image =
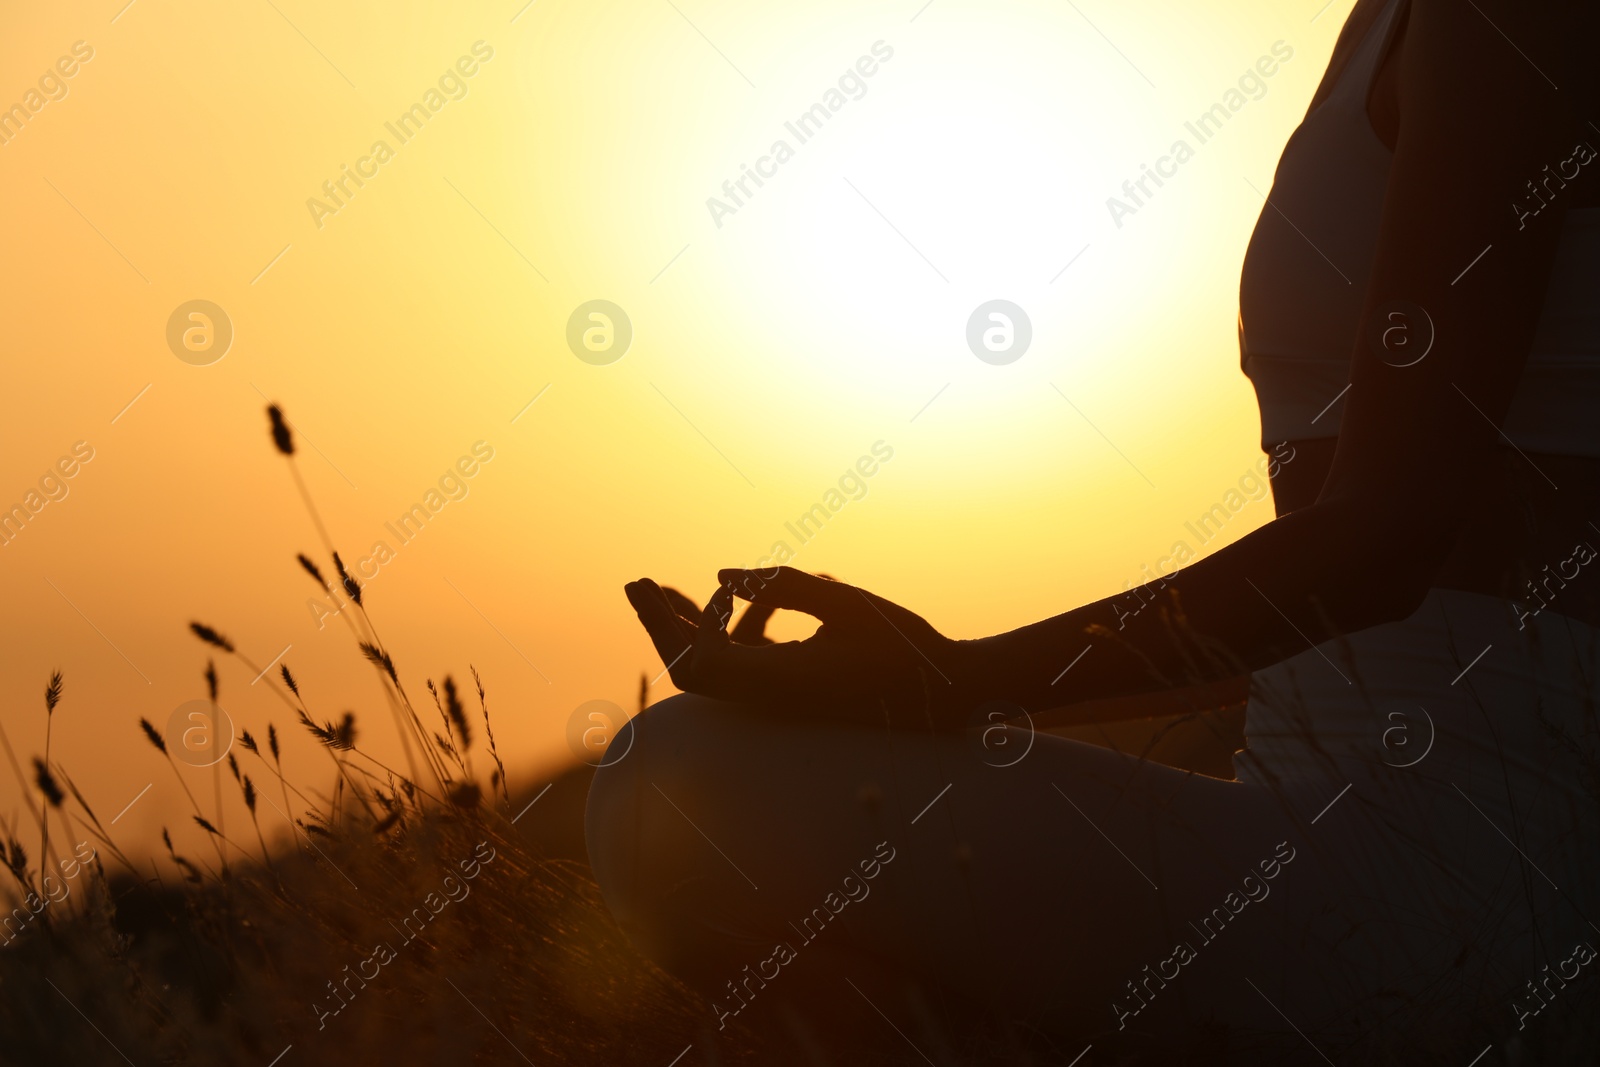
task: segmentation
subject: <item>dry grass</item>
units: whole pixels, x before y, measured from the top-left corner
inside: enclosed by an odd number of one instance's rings
[[[235,751],[211,766],[212,795],[204,806],[189,781],[208,772],[179,766],[160,730],[138,721],[153,757],[170,765],[210,846],[207,855],[181,855],[165,830],[166,868],[121,848],[47,747],[65,686],[56,672],[46,689],[47,748],[28,782],[2,728],[0,734],[39,839],[36,856],[14,819],[0,844],[9,881],[0,951],[0,1063],[271,1063],[288,1048],[283,1064],[668,1063],[690,1044],[704,1044],[704,1002],[637,955],[611,920],[580,855],[553,858],[511,820],[513,798],[493,736],[486,691],[472,672],[488,767],[487,790],[472,770],[474,726],[453,678],[428,683],[440,724],[429,730],[368,614],[361,589],[323,534],[338,586],[305,554],[300,565],[337,602],[362,658],[373,667],[406,752],[407,772],[392,769],[362,749],[356,716],[319,721],[287,664],[268,683],[289,714],[329,755],[334,785],[324,801],[283,775],[278,727],[269,725],[265,743],[244,732]],[[194,622],[193,636],[255,675],[261,671],[217,628]],[[753,1062],[755,1044],[748,1034],[718,1044],[721,1062]],[[293,432],[275,407],[270,410],[273,443],[294,468]],[[237,789],[252,826],[228,830],[223,789]],[[293,822],[294,840],[272,849],[260,825]],[[566,789],[565,820],[581,827],[582,781]],[[204,672],[209,698],[217,700],[218,672],[209,660]],[[308,493],[303,495],[317,528],[325,530]]]
[[[414,810],[382,835],[356,817],[311,833],[298,852],[275,856],[273,866],[238,861],[224,878],[193,872],[182,882],[108,873],[97,860],[62,904],[52,904],[0,958],[0,1029],[7,1037],[1,1058],[13,1063],[267,1063],[292,1044],[290,1063],[639,1063],[664,1063],[700,1038],[700,1001],[639,958],[610,921],[581,864],[540,859],[495,813],[438,809]],[[727,1062],[751,1062],[739,1049],[724,1047]],[[191,872],[201,864],[179,857]]]

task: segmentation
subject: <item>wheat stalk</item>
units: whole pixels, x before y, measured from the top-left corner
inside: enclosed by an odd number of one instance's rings
[[[53,720],[53,713],[60,700],[63,688],[63,676],[61,670],[54,670],[51,675],[45,693],[47,724],[43,767],[37,767],[41,781],[40,786],[43,791],[43,780],[48,779]],[[53,803],[41,806],[41,865],[47,856],[55,859],[49,844],[49,807],[60,807],[60,792],[57,786]],[[41,868],[41,884],[43,879]],[[47,801],[50,796],[46,794]]]
[[[510,801],[504,766],[498,754],[489,714],[487,709],[485,691],[482,681],[475,667],[469,664],[469,669],[473,676],[483,718],[491,756],[496,764],[495,778],[498,782],[505,802],[509,809]],[[492,786],[496,783],[492,781]]]
[[[29,785],[2,723],[0,723],[0,743],[3,743],[9,761],[19,786],[19,791],[36,823],[43,827],[43,816],[41,811],[35,804],[32,789]],[[13,846],[17,843],[13,840]]]
[[[280,664],[280,674],[286,685],[299,703],[299,719],[323,744],[334,764],[340,778],[347,780],[351,791],[374,821],[378,818],[365,797],[353,781],[348,781],[348,773],[342,757],[334,756],[334,750],[347,751],[354,745],[355,726],[353,713],[346,712],[340,729],[335,729],[331,723],[325,728],[319,728],[309,716],[309,711],[298,683],[287,664]]]
[[[140,717],[139,724],[147,739],[165,758],[175,777],[191,803],[197,819],[203,818],[203,813],[177,766],[167,747],[165,740],[162,736],[147,719]],[[219,845],[214,842],[222,868],[225,873],[227,868],[225,854]],[[170,851],[171,847],[169,838],[168,846]]]

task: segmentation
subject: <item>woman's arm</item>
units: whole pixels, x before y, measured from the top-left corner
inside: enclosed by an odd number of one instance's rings
[[[1401,63],[1400,124],[1364,317],[1370,325],[1397,299],[1425,308],[1437,337],[1426,358],[1408,367],[1389,366],[1363,335],[1356,343],[1335,461],[1316,503],[1283,516],[1165,581],[1155,604],[1132,614],[1122,594],[1001,635],[953,642],[912,612],[864,591],[792,570],[720,572],[721,587],[697,619],[680,614],[648,578],[629,585],[627,593],[679,688],[731,699],[794,700],[805,709],[840,708],[855,696],[915,697],[943,727],[960,726],[973,706],[998,697],[1033,712],[1070,705],[1066,722],[1135,706],[1115,699],[1193,687],[1197,697],[1235,695],[1242,676],[1342,633],[1405,617],[1421,602],[1461,523],[1470,522],[1474,487],[1500,440],[1499,429],[1531,346],[1563,215],[1561,199],[1531,217],[1513,208],[1582,141],[1600,135],[1572,113],[1595,95],[1591,85],[1554,88],[1548,80],[1587,77],[1583,48],[1600,27],[1593,11],[1524,9],[1514,0],[1412,0]],[[725,631],[735,594],[760,605],[805,610],[824,622],[813,638],[756,648],[737,645]],[[1600,182],[1600,161],[1570,180]]]
[[[1363,321],[1371,325],[1397,299],[1423,307],[1432,320],[1437,340],[1422,362],[1401,368],[1384,362],[1365,334],[1358,340],[1333,468],[1317,503],[1264,526],[1165,582],[1157,604],[1130,617],[1112,597],[1022,629],[958,646],[955,672],[962,684],[999,683],[1002,696],[1032,710],[1227,678],[1268,665],[1338,634],[1405,617],[1419,604],[1461,523],[1471,521],[1473,489],[1500,439],[1499,430],[1531,346],[1563,214],[1559,194],[1536,216],[1521,215],[1513,205],[1530,199],[1527,182],[1541,180],[1597,132],[1570,113],[1579,85],[1560,93],[1545,78],[1564,76],[1560,42],[1581,32],[1575,21],[1488,0],[1477,7],[1446,0],[1414,0],[1401,63],[1400,125]],[[1051,680],[1085,646],[1093,648],[1058,684]],[[1599,162],[1573,180],[1600,183]]]

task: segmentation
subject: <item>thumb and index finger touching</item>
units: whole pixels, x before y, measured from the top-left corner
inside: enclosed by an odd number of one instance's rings
[[[769,572],[736,568],[719,570],[718,575],[719,585],[731,589],[733,594],[757,606],[801,611],[826,622],[848,611],[855,612],[861,607],[859,592],[855,587],[829,578],[788,567],[778,567]]]

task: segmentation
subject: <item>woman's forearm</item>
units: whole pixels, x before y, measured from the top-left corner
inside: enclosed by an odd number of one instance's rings
[[[1080,703],[1224,682],[1278,661],[1331,637],[1408,615],[1422,595],[1444,547],[1437,531],[1381,540],[1371,531],[1380,524],[1360,516],[1363,509],[1335,503],[1321,503],[1279,518],[1208,557],[1164,579],[1013,631],[958,644],[955,683],[986,699],[1005,699],[1032,712]]]

